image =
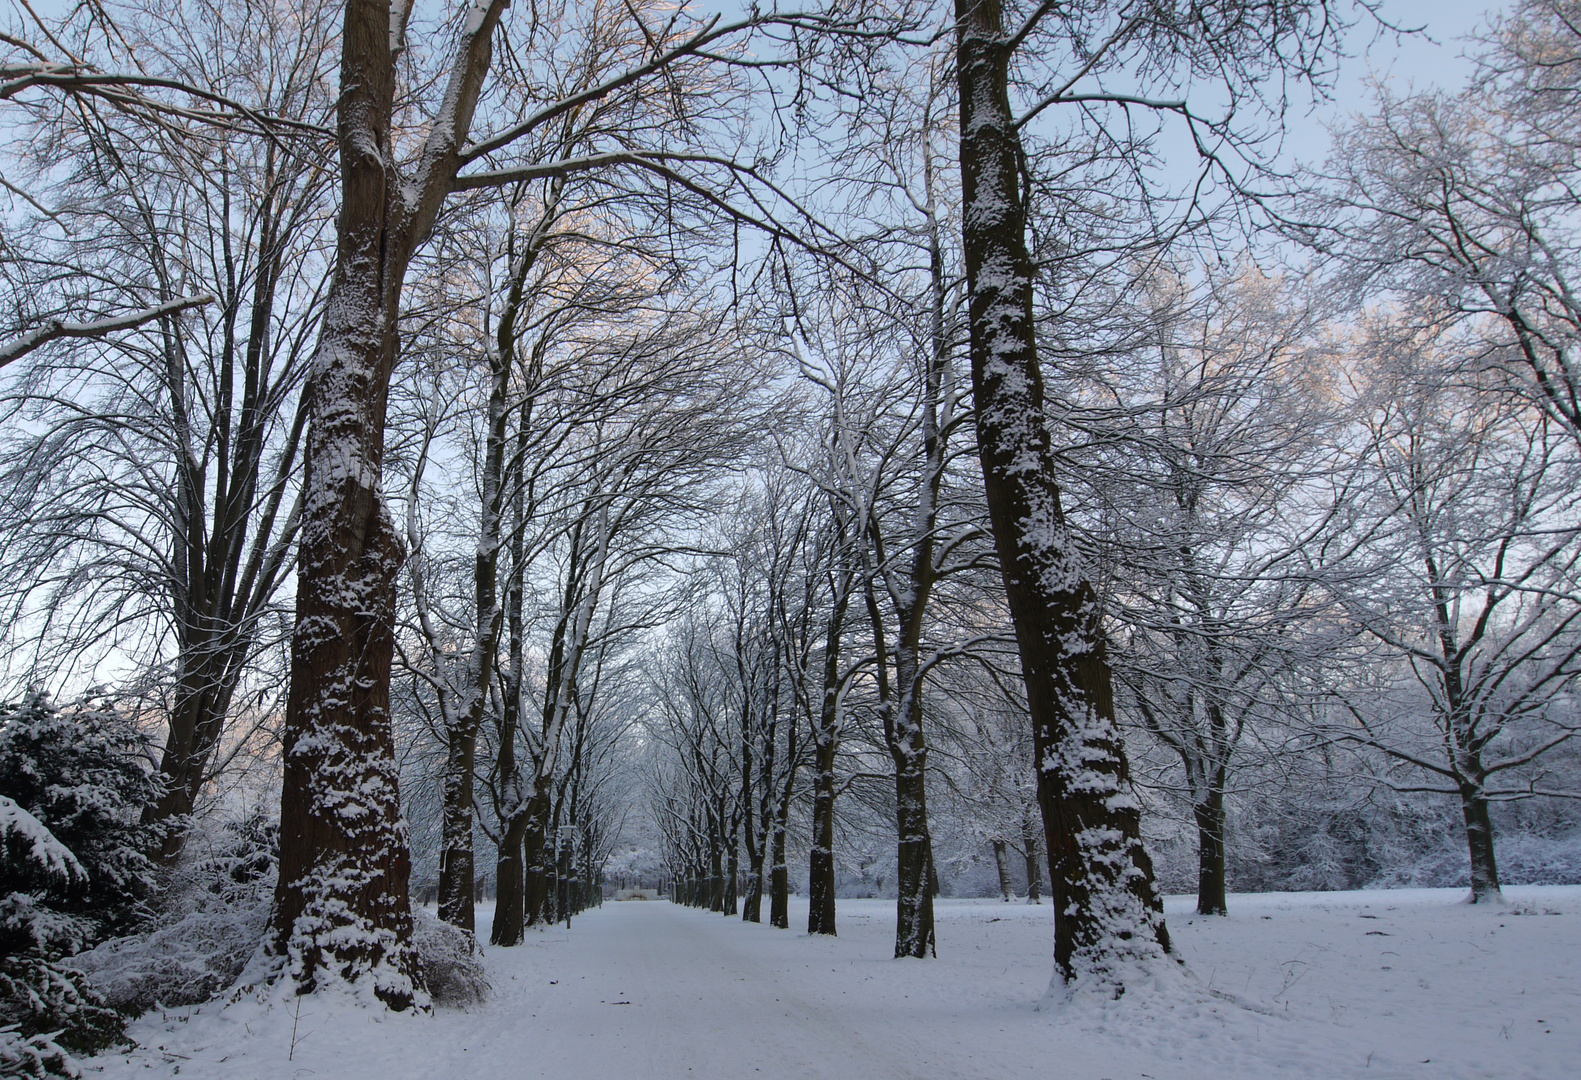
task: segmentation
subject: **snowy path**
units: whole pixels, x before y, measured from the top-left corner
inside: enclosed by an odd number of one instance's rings
[[[750,1076],[758,1072],[789,1079],[857,1075],[874,1080],[937,1080],[949,1076],[985,1076],[980,1055],[968,1049],[1003,1031],[1002,1008],[1017,1004],[1008,1000],[975,1006],[927,977],[926,964],[912,964],[919,985],[902,989],[882,980],[894,962],[854,956],[834,944],[746,926],[721,926],[721,919],[663,903],[609,905],[579,921],[547,969],[559,977],[525,993],[536,1016],[556,1036],[536,1066],[546,1076],[563,1076],[563,1068],[578,1067],[600,1077]],[[897,1008],[915,992],[919,1008]]]
[[[893,902],[841,901],[838,939],[818,939],[659,903],[609,904],[563,927],[532,933],[520,948],[486,950],[494,994],[479,1011],[420,1018],[383,1016],[342,1002],[306,998],[299,1018],[288,1004],[254,1001],[145,1018],[131,1029],[142,1049],[89,1062],[114,1078],[174,1075],[231,1080],[681,1080],[685,1078],[789,1080],[996,1080],[1021,1077],[1062,1080],[1268,1080],[1272,1077],[1563,1080],[1581,1076],[1581,888],[1512,890],[1512,905],[1494,911],[1469,909],[1448,890],[1232,897],[1230,919],[1196,919],[1171,901],[1170,924],[1196,976],[1193,994],[1132,994],[1116,1005],[1036,1012],[1050,969],[1050,909],[976,901],[940,903],[939,960],[892,961]],[[1210,984],[1247,1002],[1245,1009],[1201,991]],[[805,904],[792,904],[792,926],[805,925]]]

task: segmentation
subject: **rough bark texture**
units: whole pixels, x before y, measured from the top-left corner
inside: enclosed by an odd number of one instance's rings
[[[1470,858],[1471,903],[1498,902],[1502,897],[1495,856],[1494,835],[1489,809],[1489,804],[1480,782],[1461,784],[1461,798]]]
[[[934,895],[930,880],[931,850],[926,807],[924,756],[915,754],[896,775],[898,844],[897,873],[897,920],[895,957],[929,957],[935,946],[933,899]]]
[[[843,586],[836,596],[827,621],[823,665],[823,695],[813,731],[815,764],[812,821],[812,842],[809,854],[808,893],[810,897],[808,934],[836,935],[836,876],[833,848],[835,791],[835,762],[839,744],[840,711],[839,688],[839,663],[843,627],[850,591]],[[776,842],[783,856],[783,825],[777,821]]]
[[[1033,267],[1025,241],[1026,219],[1020,188],[1020,141],[1008,100],[1007,76],[1011,53],[999,0],[957,0],[957,77],[959,82],[964,246],[970,295],[970,339],[977,432],[988,506],[1026,683],[1056,918],[1055,963],[1057,976],[1067,982],[1092,980],[1123,993],[1128,969],[1168,952],[1168,938],[1150,861],[1140,841],[1140,807],[1130,789],[1128,765],[1114,717],[1112,689],[1096,593],[1079,566],[1064,522],[1047,425],[1032,313]]]
[[[1225,848],[1225,813],[1222,786],[1216,786],[1209,792],[1206,800],[1193,808],[1198,831],[1199,847],[1198,912],[1202,915],[1227,915],[1227,882]]]
[[[401,291],[413,251],[425,237],[450,189],[491,53],[491,40],[505,0],[478,0],[457,40],[455,59],[441,105],[412,176],[403,175],[390,137],[397,63],[409,8],[382,0],[346,0],[337,127],[341,189],[336,262],[311,374],[296,615],[284,736],[279,877],[272,940],[302,992],[334,979],[360,992],[365,987],[392,1010],[424,1006],[426,998],[411,935],[408,844],[399,804],[389,703],[397,575],[406,556],[382,493],[383,438],[389,385],[397,352]]]
[[[1015,897],[1013,886],[1013,881],[1010,871],[1007,841],[1002,838],[995,838],[991,842],[994,855],[1002,902],[1012,902]]]
[[[1026,901],[1030,904],[1040,904],[1042,887],[1041,858],[1041,847],[1037,830],[1031,814],[1023,814],[1022,825],[1022,840],[1028,889]]]

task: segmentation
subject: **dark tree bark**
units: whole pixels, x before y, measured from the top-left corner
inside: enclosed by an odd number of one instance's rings
[[[787,859],[787,835],[788,831],[784,809],[776,815],[771,837],[769,881],[770,889],[770,925],[780,929],[789,929],[788,901],[789,897],[789,877]]]
[[[1489,810],[1489,802],[1479,781],[1472,781],[1461,784],[1461,798],[1470,858],[1471,903],[1498,902],[1502,896],[1495,855],[1494,833]]]
[[[1047,422],[1032,312],[1034,269],[1026,243],[1026,210],[1021,200],[1020,137],[1008,100],[1008,70],[1014,45],[1005,32],[1000,0],[957,0],[957,78],[959,83],[964,247],[968,279],[973,387],[978,441],[990,517],[1026,682],[1056,921],[1055,970],[1067,982],[1090,976],[1123,993],[1127,964],[1168,952],[1168,937],[1152,867],[1140,838],[1140,807],[1131,791],[1128,765],[1117,725],[1097,594],[1082,570],[1063,516]]]
[[[1500,902],[1502,895],[1495,854],[1495,840],[1486,788],[1488,773],[1481,751],[1491,736],[1477,731],[1472,719],[1473,704],[1462,672],[1470,651],[1461,640],[1451,614],[1455,601],[1435,558],[1429,556],[1425,562],[1432,598],[1439,648],[1439,677],[1443,692],[1440,723],[1446,736],[1450,774],[1460,798],[1468,846],[1472,903]],[[1474,641],[1489,620],[1484,616],[1471,633]]]
[[[1207,798],[1193,807],[1199,839],[1198,915],[1227,915],[1227,879],[1225,849],[1225,812],[1222,782],[1210,787]]]
[[[480,536],[474,566],[475,636],[460,687],[441,691],[441,708],[447,723],[449,744],[442,794],[443,801],[438,906],[439,919],[472,933],[476,929],[472,882],[476,875],[473,845],[474,781],[477,738],[482,719],[504,617],[497,590],[502,518],[512,352],[498,349],[490,352],[491,376],[485,456],[483,463]],[[443,645],[431,634],[436,663]],[[423,618],[425,632],[429,629],[426,611]]]
[[[738,831],[739,827],[738,814],[732,814],[730,827],[724,838],[725,853],[724,882],[724,892],[721,905],[721,913],[728,916],[739,915],[738,901],[739,863]]]
[[[1009,862],[1008,843],[1003,837],[996,837],[991,842],[996,868],[1002,901],[1007,903],[1013,901],[1015,897]]]
[[[1041,903],[1042,880],[1041,865],[1041,848],[1037,827],[1029,811],[1022,816],[1022,847],[1025,863],[1028,891],[1027,902],[1032,905]]]
[[[473,848],[474,782],[476,746],[505,617],[498,586],[500,556],[507,546],[503,530],[504,506],[508,485],[518,488],[512,499],[515,529],[508,547],[518,562],[523,554],[523,457],[532,415],[530,398],[513,408],[512,381],[517,369],[518,324],[527,298],[527,282],[559,216],[564,183],[559,177],[551,183],[539,220],[517,249],[514,236],[506,251],[511,263],[509,285],[496,330],[494,348],[488,352],[490,376],[485,449],[480,478],[480,529],[474,564],[474,639],[459,687],[446,687],[443,671],[436,671],[449,742],[444,783],[438,912],[440,919],[471,932],[475,930],[475,910],[467,886],[476,871]],[[423,627],[438,668],[444,645],[442,637],[431,627],[419,582],[413,582]],[[522,568],[513,563],[509,588],[513,590],[513,635],[520,635]],[[517,454],[507,469],[510,415],[518,412]],[[509,677],[519,695],[522,675],[518,666]],[[512,662],[519,660],[520,642],[512,638]],[[516,738],[514,719],[501,745]],[[506,707],[513,717],[520,713],[517,701]],[[518,859],[512,875],[520,875]]]
[[[531,412],[530,397],[522,402],[511,476],[512,527],[510,537],[510,569],[506,589],[505,612],[508,641],[508,668],[505,674],[498,722],[495,776],[501,794],[507,792],[519,800],[519,790],[512,787],[517,775],[516,748],[525,675],[525,633],[524,600],[526,491],[522,478],[522,464]],[[525,816],[509,821],[500,802],[494,808],[501,825],[496,857],[497,904],[491,929],[490,944],[505,946],[517,945],[523,940],[525,925],[525,868],[523,847],[526,824]]]
[[[924,165],[930,264],[930,353],[923,367],[920,437],[920,470],[907,543],[910,553],[903,575],[894,572],[875,507],[865,513],[867,552],[875,561],[868,566],[864,590],[877,659],[875,671],[885,743],[894,764],[897,816],[897,914],[895,956],[923,958],[935,951],[933,899],[940,891],[933,861],[926,802],[927,745],[922,704],[927,667],[921,655],[925,616],[937,574],[935,533],[954,403],[945,399],[950,357],[945,320],[946,284],[942,245],[934,203],[931,158]],[[890,675],[891,654],[875,586],[882,582],[895,618],[896,636],[893,652],[893,682]]]
[[[173,822],[192,814],[227,721],[236,688],[254,650],[259,622],[286,572],[298,519],[296,513],[279,514],[296,462],[306,411],[300,403],[272,476],[263,470],[276,401],[296,378],[295,367],[281,362],[274,324],[291,223],[316,183],[301,178],[317,167],[270,148],[263,163],[277,175],[242,224],[256,231],[257,250],[227,284],[253,277],[251,296],[233,290],[222,295],[225,325],[223,355],[212,360],[222,368],[219,389],[223,403],[205,425],[190,415],[186,368],[175,335],[164,335],[170,408],[188,453],[177,469],[173,530],[178,677],[160,767],[164,788],[159,800],[144,811],[144,822]],[[166,863],[174,861],[184,846],[185,828],[166,829],[161,853]],[[238,414],[230,406],[238,351],[241,355],[242,398]],[[210,446],[196,447],[191,438],[207,426]],[[204,503],[211,478],[214,499],[206,517]],[[212,455],[215,474],[207,476]]]
[[[743,921],[756,923],[761,921],[761,904],[763,888],[764,840],[766,836],[766,824],[755,811],[753,784],[746,777],[754,769],[754,756],[751,743],[755,736],[751,729],[750,706],[744,706],[742,741],[742,764],[743,778],[739,797],[745,809],[742,825],[742,835],[747,851],[747,870],[744,893],[741,903],[741,913]],[[759,774],[753,780],[759,784],[772,775],[772,757],[768,757],[766,770],[759,764]],[[771,747],[774,736],[770,730],[767,736]],[[751,687],[745,684],[742,689],[750,695]],[[759,796],[767,795],[760,791]]]
[[[377,997],[395,1011],[413,1007],[421,1001],[422,981],[411,939],[408,839],[399,804],[389,701],[397,574],[406,555],[381,491],[384,429],[390,379],[396,358],[402,286],[413,251],[426,236],[462,164],[461,151],[491,57],[491,43],[505,0],[477,4],[456,44],[455,61],[438,115],[412,176],[397,166],[391,136],[397,65],[410,6],[372,0],[346,0],[337,127],[341,189],[336,260],[310,383],[296,617],[283,745],[280,870],[273,923],[274,944],[301,990],[313,990],[326,975],[352,984],[371,979]]]
[[[835,767],[840,735],[840,660],[843,626],[849,603],[850,577],[845,572],[838,583],[827,619],[823,660],[823,689],[819,712],[813,726],[814,764],[812,823],[812,842],[809,854],[808,892],[809,896],[808,934],[836,935],[836,876],[833,846],[836,782]],[[776,841],[783,851],[783,836],[776,832]]]

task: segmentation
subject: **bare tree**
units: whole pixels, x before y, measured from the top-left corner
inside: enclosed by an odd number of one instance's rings
[[[744,30],[788,20],[755,14],[737,23],[692,22],[680,14],[656,29],[633,7],[613,20],[635,31],[604,50],[617,73],[562,94],[557,86],[546,103],[500,89],[504,104],[484,110],[501,124],[476,139],[471,133],[489,76],[496,34],[507,33],[505,0],[475,0],[447,21],[456,37],[421,74],[404,67],[411,4],[346,0],[336,130],[341,201],[336,261],[315,359],[305,451],[305,493],[299,549],[298,605],[286,723],[280,881],[274,925],[275,948],[289,961],[293,980],[309,990],[325,979],[355,984],[370,979],[379,999],[398,1011],[419,1003],[420,979],[411,950],[405,830],[400,818],[389,716],[389,682],[394,640],[396,581],[406,552],[381,495],[386,407],[397,356],[403,287],[409,265],[452,193],[574,173],[626,168],[724,206],[728,198],[687,171],[719,167],[739,177],[728,158],[709,153],[698,128],[626,126],[614,118],[601,132],[599,147],[570,159],[481,167],[579,110],[614,101],[639,102],[650,89],[670,90],[665,76],[688,63],[717,63]],[[585,549],[588,586],[599,577],[604,539],[593,535]],[[443,89],[437,99],[398,91],[409,74]],[[575,664],[551,671],[551,681],[569,678]],[[562,698],[545,716],[559,717],[568,701]],[[529,22],[541,14],[534,8],[518,15]],[[730,99],[727,89],[705,100]]]
[[[47,235],[25,255],[29,279],[62,306],[144,309],[56,337],[97,338],[161,311],[156,327],[36,360],[15,385],[10,415],[27,421],[10,440],[4,492],[17,527],[3,539],[14,618],[36,609],[55,613],[32,646],[35,663],[104,651],[142,653],[156,668],[138,681],[161,689],[156,719],[166,727],[163,796],[147,810],[150,821],[179,821],[192,813],[210,776],[238,687],[260,651],[280,630],[276,596],[294,550],[298,451],[304,416],[298,401],[311,339],[317,328],[329,230],[328,178],[313,144],[206,127],[191,130],[131,113],[102,110],[91,98],[67,109],[40,132],[39,152],[76,163],[59,182],[68,199],[39,226]],[[218,4],[176,24],[151,11],[125,37],[149,55],[144,72],[161,71],[307,124],[330,106],[321,81],[329,63],[329,33],[279,34],[285,8],[247,2],[246,32],[227,31],[232,5]],[[174,320],[199,289],[216,300],[195,319]],[[165,857],[181,849],[183,829],[166,831]]]
[[[1574,795],[1545,776],[1542,758],[1581,732],[1571,700],[1581,668],[1581,603],[1576,580],[1581,551],[1574,510],[1578,463],[1573,442],[1557,421],[1495,386],[1467,387],[1457,342],[1377,319],[1364,343],[1373,369],[1358,387],[1357,407],[1366,438],[1359,446],[1357,502],[1348,512],[1352,550],[1370,574],[1332,567],[1339,597],[1354,623],[1378,644],[1381,665],[1373,692],[1341,696],[1351,726],[1338,737],[1379,751],[1390,764],[1384,778],[1398,791],[1450,794],[1461,804],[1469,853],[1472,902],[1497,901],[1500,891],[1491,808],[1497,802],[1546,795]]]
[[[1292,669],[1307,662],[1311,627],[1327,608],[1312,583],[1307,554],[1328,531],[1316,490],[1330,464],[1318,447],[1336,424],[1318,404],[1325,387],[1316,367],[1327,355],[1308,337],[1308,320],[1294,290],[1243,263],[1225,276],[1206,270],[1196,290],[1171,274],[1149,291],[1152,330],[1123,375],[1106,386],[1121,429],[1114,434],[1112,467],[1098,469],[1107,478],[1122,557],[1110,593],[1117,626],[1116,670],[1126,710],[1179,760],[1180,778],[1161,782],[1188,802],[1198,833],[1198,913],[1226,913],[1225,806],[1234,768],[1277,730]]]
[[[1382,86],[1375,90],[1375,110],[1339,133],[1329,163],[1315,175],[1294,234],[1331,259],[1351,290],[1388,289],[1416,301],[1415,314],[1477,336],[1464,357],[1471,372],[1496,367],[1581,440],[1581,375],[1574,362],[1581,335],[1581,310],[1573,278],[1581,247],[1576,225],[1578,158],[1581,136],[1574,108],[1581,69],[1581,26],[1574,0],[1524,0],[1488,30],[1471,84],[1458,94],[1435,90],[1399,95]]]
[[[1056,921],[1055,972],[1066,983],[1089,979],[1118,995],[1127,986],[1127,970],[1168,952],[1169,941],[1149,859],[1140,841],[1139,814],[1114,712],[1112,683],[1098,595],[1074,546],[1063,510],[1033,314],[1037,270],[1028,245],[1028,225],[1039,210],[1024,197],[1030,189],[1048,199],[1054,247],[1079,248],[1083,239],[1055,224],[1076,201],[1059,198],[1097,155],[1122,166],[1092,177],[1117,197],[1156,201],[1150,189],[1123,193],[1150,139],[1124,116],[1178,117],[1213,168],[1249,146],[1233,127],[1234,107],[1268,75],[1312,74],[1330,48],[1338,25],[1327,3],[1299,3],[1273,8],[1236,2],[1178,6],[1117,3],[1069,9],[1048,2],[1012,8],[995,0],[957,0],[954,23],[960,119],[964,249],[968,284],[976,431],[990,516],[1021,656],[1033,729]],[[1226,90],[1233,105],[1220,121],[1206,122],[1196,115],[1179,91],[1198,76]],[[1026,175],[1026,139],[1040,115],[1052,133],[1048,163],[1062,183],[1053,187]],[[1187,196],[1182,224],[1200,216],[1196,198]],[[1024,103],[1019,116],[1012,106],[1012,85]],[[1070,117],[1070,127],[1054,127],[1053,114]]]

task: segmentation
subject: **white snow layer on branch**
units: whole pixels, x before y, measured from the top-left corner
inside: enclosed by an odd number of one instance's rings
[[[38,329],[0,345],[0,369],[52,341],[65,338],[99,338],[120,330],[132,329],[154,320],[215,302],[212,294],[201,294],[193,297],[184,297],[120,316],[87,323],[73,323],[54,318]]]
[[[0,794],[0,851],[7,860],[12,851],[20,848],[30,860],[51,878],[67,882],[85,880],[87,875],[77,858],[44,824],[10,798]]]

